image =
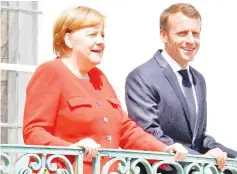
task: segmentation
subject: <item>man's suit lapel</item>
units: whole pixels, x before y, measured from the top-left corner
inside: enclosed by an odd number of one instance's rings
[[[186,119],[188,124],[191,135],[191,137],[193,132],[192,132],[190,115],[188,105],[181,88],[179,84],[178,80],[175,74],[169,65],[165,60],[161,54],[160,55],[161,50],[158,50],[156,54],[155,55],[156,59],[158,62],[163,72],[167,78],[169,82],[174,90],[181,103],[184,110]]]
[[[201,90],[201,84],[200,79],[199,79],[197,74],[196,74],[194,70],[190,65],[190,71],[192,75],[193,79],[193,84],[194,82],[195,89],[197,100],[198,109],[197,116],[195,123],[195,126],[193,136],[193,141],[194,141],[196,137],[198,132],[201,119],[201,110],[203,106],[202,107],[202,102],[201,95],[202,97]]]

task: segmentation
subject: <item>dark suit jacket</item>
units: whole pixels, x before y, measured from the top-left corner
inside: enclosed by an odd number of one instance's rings
[[[198,113],[196,119],[191,119],[188,107],[188,105],[178,81],[177,77],[169,65],[160,53],[163,50],[158,50],[152,58],[132,71],[128,76],[126,80],[125,91],[126,89],[126,103],[129,116],[140,126],[146,131],[150,133],[163,142],[169,145],[178,142],[186,146],[189,151],[189,153],[194,154],[204,153],[213,148],[217,147],[228,153],[228,157],[237,157],[237,152],[218,143],[212,137],[205,134],[206,130],[207,117],[206,86],[204,77],[196,70],[190,66],[190,71],[193,77],[194,85],[196,90],[196,94],[198,102]],[[190,124],[194,122],[196,124]]]

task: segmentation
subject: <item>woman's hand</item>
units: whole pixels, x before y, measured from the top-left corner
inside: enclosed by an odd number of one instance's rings
[[[96,143],[93,139],[89,138],[85,138],[74,144],[70,145],[70,147],[80,147],[84,149],[85,150],[85,154],[84,159],[86,161],[92,161],[92,158],[96,156],[98,152],[98,151],[101,147],[101,145]]]
[[[176,161],[180,161],[186,158],[188,154],[188,152],[186,148],[181,144],[179,143],[175,143],[175,144],[168,146],[164,149],[164,153],[165,152],[175,153],[175,159]]]

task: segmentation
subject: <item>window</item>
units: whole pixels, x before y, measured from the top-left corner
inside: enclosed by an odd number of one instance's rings
[[[1,131],[1,140],[0,140],[2,144],[23,144],[22,133],[23,115],[25,100],[25,90],[29,80],[36,66],[37,59],[38,25],[38,20],[41,13],[38,9],[38,2],[34,1],[1,1],[1,62],[0,66],[1,72],[1,89],[0,93],[1,99],[1,121],[0,125]]]

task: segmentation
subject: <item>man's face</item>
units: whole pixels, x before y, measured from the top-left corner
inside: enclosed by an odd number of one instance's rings
[[[167,31],[162,30],[160,31],[161,37],[163,41],[165,44],[165,49],[170,56],[182,67],[186,67],[188,63],[188,62],[192,61],[198,50],[200,45],[201,20],[198,18],[190,18],[186,16],[183,13],[179,12],[169,16],[168,21],[168,26]]]

